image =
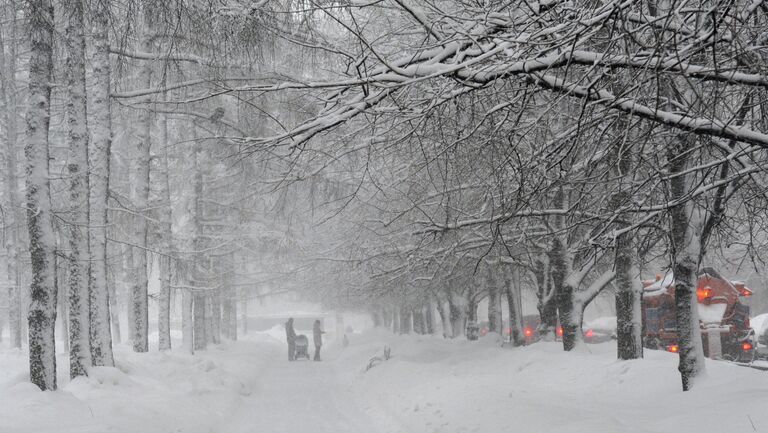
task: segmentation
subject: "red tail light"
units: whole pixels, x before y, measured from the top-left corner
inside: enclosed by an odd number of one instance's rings
[[[712,290],[708,287],[703,288],[697,289],[697,297],[699,301],[703,300],[712,296]]]
[[[675,353],[679,352],[679,346],[677,345],[668,345],[666,348],[666,350],[670,352]]]
[[[557,335],[562,337],[563,335],[563,330],[562,326],[559,326],[557,329]]]
[[[585,334],[586,337],[590,338],[594,336],[594,333],[592,329],[589,329]]]
[[[743,351],[747,352],[752,350],[753,349],[753,345],[749,342],[744,342],[743,344],[742,342],[742,347]]]
[[[525,328],[524,331],[525,336],[528,337],[532,336],[533,332],[531,328]]]

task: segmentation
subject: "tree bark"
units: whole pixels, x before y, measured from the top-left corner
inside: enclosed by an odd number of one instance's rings
[[[150,132],[152,119],[150,111],[151,99],[149,95],[141,99],[141,107],[138,112],[138,128],[136,142],[136,156],[134,160],[132,189],[131,194],[132,201],[136,209],[135,236],[134,240],[137,246],[133,251],[135,264],[136,276],[134,282],[132,301],[134,310],[133,343],[134,352],[148,352],[148,269],[147,250],[149,225],[146,216],[149,203],[151,144]],[[143,62],[139,74],[139,82],[146,88],[151,88],[152,82],[151,78],[152,74],[151,62]],[[142,49],[146,52],[152,52],[152,45],[147,34],[150,28],[146,28],[143,36]],[[149,3],[144,3],[144,23],[149,22]]]
[[[3,8],[2,20],[10,33],[7,58],[2,32],[0,32],[0,68],[2,99],[4,103],[5,135],[6,140],[5,155],[5,184],[6,204],[9,210],[5,215],[6,226],[11,227],[5,239],[5,246],[7,253],[7,279],[10,284],[7,291],[8,303],[7,309],[11,348],[21,348],[22,343],[21,316],[21,267],[19,251],[21,249],[20,232],[24,218],[21,210],[17,172],[17,146],[18,138],[16,73],[16,7],[14,2],[9,2],[7,8]]]
[[[422,335],[426,333],[425,331],[426,325],[425,327],[424,314],[423,307],[420,306],[412,310],[413,324],[413,329],[415,333]]]
[[[537,310],[539,311],[540,321],[539,330],[541,334],[547,335],[553,331],[557,325],[557,306],[551,276],[551,267],[542,259],[536,259],[535,266],[533,272],[537,285]]]
[[[231,337],[231,328],[230,330],[232,311],[232,305],[226,297],[225,298],[221,305],[222,309],[221,317],[222,325],[222,329],[221,329],[223,337],[230,339]]]
[[[158,299],[158,346],[160,351],[171,350],[170,323],[171,301],[171,266],[172,262],[171,253],[173,244],[172,209],[172,204],[170,192],[170,180],[168,128],[168,114],[163,114],[160,119],[160,125],[162,153],[162,169],[161,194],[165,203],[162,209],[162,224],[163,228],[162,241],[163,250],[160,259],[160,293]]]
[[[427,302],[425,309],[425,324],[426,330],[425,328],[426,333],[432,335],[436,333],[436,320],[434,311],[435,309],[435,302],[431,300]]]
[[[194,318],[193,320],[194,312],[194,301],[192,293],[188,289],[183,289],[182,294],[182,346],[185,352],[192,354],[194,354]]]
[[[64,0],[60,6],[65,10],[66,64],[65,69],[67,96],[64,109],[65,121],[68,131],[67,138],[69,150],[68,170],[69,178],[69,244],[68,277],[70,368],[70,378],[86,375],[91,362],[89,336],[89,315],[88,266],[90,262],[90,255],[87,225],[89,221],[88,200],[88,134],[86,106],[84,14],[83,0]]]
[[[92,77],[91,93],[88,99],[89,105],[88,110],[92,113],[88,154],[89,178],[89,238],[91,259],[89,270],[89,339],[91,350],[91,361],[94,366],[114,366],[112,347],[109,302],[109,291],[107,283],[108,262],[107,257],[108,198],[110,174],[110,161],[112,138],[110,95],[109,22],[111,0],[98,0],[90,3],[89,12],[92,27],[91,31],[92,49],[91,55]]]
[[[679,352],[679,363],[678,367],[681,377],[683,392],[691,389],[695,380],[705,369],[703,352],[697,306],[696,289],[697,283],[696,278],[698,251],[698,237],[694,232],[694,225],[691,220],[692,205],[687,202],[670,209],[670,227],[669,231],[674,280]],[[693,145],[693,138],[681,134],[674,145],[668,147],[668,161],[671,175],[678,174],[669,180],[670,200],[683,199],[687,192],[686,174],[681,174],[687,166],[689,151]]]
[[[503,279],[505,287],[504,291],[506,296],[509,314],[510,339],[514,347],[523,345],[525,341],[523,331],[521,312],[519,280],[519,274],[514,275],[518,278],[511,279],[506,273],[502,272]]]
[[[466,323],[467,321],[468,303],[466,298],[459,294],[451,293],[448,298],[449,310],[449,317],[452,332],[451,335],[452,338],[457,338],[465,335]]]
[[[53,26],[54,20],[53,7],[50,0],[28,0],[28,26],[30,45],[29,72],[29,106],[26,117],[27,127],[25,151],[26,162],[27,220],[29,235],[31,266],[30,299],[28,314],[28,328],[30,380],[42,390],[53,390],[57,389],[55,346],[56,297],[53,270],[54,239],[53,220],[50,189],[49,154],[49,136],[51,89],[53,74]]]
[[[406,306],[401,306],[399,309],[399,317],[400,321],[399,332],[401,334],[409,334],[413,331],[412,324],[411,312]]]
[[[497,278],[493,274],[498,271],[489,265],[487,272],[488,272],[486,280],[488,293],[488,308],[489,332],[503,334],[503,323],[500,292]]]
[[[205,318],[206,312],[206,297],[205,293],[196,292],[193,296],[194,311],[193,316],[193,323],[194,329],[193,333],[194,337],[194,351],[203,350],[207,348],[206,329],[206,322]]]
[[[114,341],[121,342],[122,338],[119,315],[116,280],[114,267],[113,269],[108,269],[107,274],[108,300],[110,307],[110,319],[112,331],[112,336]]]

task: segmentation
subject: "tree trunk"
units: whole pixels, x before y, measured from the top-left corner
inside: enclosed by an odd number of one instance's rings
[[[222,296],[219,290],[212,294],[213,306],[212,304],[213,336],[213,342],[217,344],[221,342],[222,328],[229,328],[231,321],[225,324],[222,323]],[[231,303],[231,298],[225,295],[224,300],[225,303]]]
[[[188,290],[183,288],[182,295],[182,344],[183,348],[187,353],[194,354],[194,306],[194,299],[192,293]]]
[[[374,328],[376,328],[380,327],[382,323],[380,314],[378,310],[374,308],[370,309],[370,313]]]
[[[501,298],[498,281],[494,274],[497,270],[489,266],[487,278],[488,300],[488,308],[489,332],[497,333],[503,335],[503,322],[501,304]]]
[[[148,351],[148,288],[147,251],[141,248],[132,248],[131,254],[134,256],[134,284],[131,291],[132,299],[131,305],[133,321],[131,323],[132,344],[134,352],[144,353]]]
[[[160,351],[171,350],[170,323],[171,302],[170,273],[170,264],[171,260],[168,255],[163,255],[159,257],[160,263],[160,281],[161,285],[158,300],[158,347]],[[165,232],[169,235],[171,233]]]
[[[413,331],[412,324],[411,311],[404,306],[401,306],[399,310],[399,317],[400,321],[399,332],[401,334],[409,334]]]
[[[537,308],[540,318],[539,332],[543,335],[550,335],[557,325],[557,306],[552,283],[551,272],[551,267],[542,259],[536,259],[533,273],[537,286]]]
[[[231,317],[232,313],[232,304],[228,298],[225,296],[221,306],[222,311],[221,314],[222,329],[221,330],[224,337],[231,339],[231,331],[230,326],[232,322]]]
[[[502,272],[509,313],[510,340],[514,346],[519,346],[524,344],[525,340],[523,330],[521,312],[521,304],[519,282],[519,274],[516,274],[514,279],[510,279],[506,273]]]
[[[65,36],[66,40],[66,64],[65,69],[67,96],[64,108],[64,115],[68,130],[67,138],[69,150],[68,168],[69,182],[69,248],[68,275],[70,370],[70,379],[87,374],[87,369],[90,365],[89,320],[88,265],[90,256],[87,225],[89,221],[88,200],[88,136],[86,106],[84,13],[82,0],[65,0],[60,5],[66,12]]]
[[[108,301],[110,306],[110,319],[112,331],[112,336],[114,341],[121,342],[122,340],[119,313],[117,294],[117,289],[115,273],[115,269],[108,269],[107,274]]]
[[[575,348],[580,333],[579,324],[575,323],[574,316],[573,294],[574,288],[565,280],[568,273],[566,261],[566,248],[561,232],[565,225],[562,215],[554,216],[553,225],[555,232],[552,238],[549,254],[549,260],[551,268],[552,281],[558,312],[559,321],[563,331],[563,347],[566,352]],[[564,208],[565,196],[563,188],[559,186],[554,199],[553,208],[558,209]]]
[[[173,243],[172,210],[172,204],[170,192],[169,160],[168,121],[167,114],[163,114],[160,120],[161,144],[163,148],[161,194],[166,204],[162,207],[162,220],[163,232],[162,237],[163,253],[160,257],[160,279],[161,285],[158,300],[158,346],[160,351],[171,350],[170,323],[171,301],[171,252]]]
[[[27,125],[27,142],[25,146],[26,165],[27,219],[31,264],[30,303],[28,313],[28,328],[30,380],[42,390],[55,390],[57,386],[56,376],[55,335],[56,306],[57,294],[54,287],[53,265],[54,243],[53,219],[50,193],[49,146],[50,104],[53,64],[53,26],[54,20],[53,7],[50,0],[28,0],[28,26],[30,45],[29,70],[29,106],[26,117]]]
[[[698,252],[697,237],[694,232],[694,225],[691,220],[692,207],[688,201],[669,210],[670,224],[671,257],[673,266],[677,320],[679,359],[678,369],[681,375],[683,392],[692,389],[695,378],[703,372],[705,367],[697,306],[696,289],[697,284],[696,277]],[[686,169],[689,151],[693,144],[691,137],[681,135],[674,146],[668,146],[668,160],[671,174],[678,174],[669,180],[670,201],[683,200],[687,192],[686,174],[681,174]]]
[[[195,292],[193,296],[194,310],[193,318],[194,330],[193,334],[194,336],[194,350],[202,350],[207,347],[206,330],[206,322],[205,318],[206,308],[206,293]]]
[[[214,332],[214,317],[213,310],[214,304],[213,293],[206,293],[205,306],[205,325],[206,339],[207,343],[214,344],[216,343]]]
[[[399,309],[397,308],[393,308],[392,313],[392,331],[395,335],[400,333],[400,320]]]
[[[422,335],[426,333],[425,330],[424,312],[423,307],[417,307],[412,311],[413,323],[413,328],[415,333]]]
[[[237,341],[238,337],[237,316],[237,301],[234,295],[230,298],[231,306],[231,310],[232,310],[230,318],[229,327],[231,332],[230,337],[233,341]]]
[[[436,333],[436,323],[434,311],[435,309],[435,305],[434,301],[430,300],[426,305],[425,314],[425,324],[426,330],[425,328],[426,333],[432,335]]]
[[[449,303],[448,301],[440,300],[438,299],[437,309],[441,320],[442,333],[444,338],[453,338],[452,322],[451,320]]]
[[[67,296],[67,292],[63,290],[58,290],[58,285],[57,283],[58,301],[58,313],[57,318],[59,325],[59,334],[62,345],[62,349],[65,353],[70,351],[69,342],[69,329],[68,325],[69,319],[67,304],[68,301]]]
[[[448,298],[449,310],[449,317],[452,332],[451,335],[452,338],[457,338],[465,335],[468,307],[467,309],[468,301],[461,295],[452,293]]]
[[[616,238],[616,256],[615,263],[616,273],[615,282],[617,289],[616,295],[617,333],[617,351],[618,359],[627,360],[641,358],[643,354],[641,314],[642,289],[639,285],[639,275],[635,272],[632,263],[632,257],[633,241],[631,233],[624,233]]]
[[[248,316],[247,309],[248,305],[247,290],[240,290],[240,295],[242,299],[242,311],[241,316],[243,335],[247,335],[248,331]]]
[[[107,283],[108,264],[107,259],[108,196],[109,188],[111,145],[112,141],[110,96],[109,21],[111,2],[107,0],[101,0],[92,3],[89,13],[92,25],[92,51],[90,55],[92,68],[92,92],[88,100],[90,104],[88,109],[92,114],[90,128],[91,134],[88,153],[89,181],[89,237],[91,260],[89,270],[89,336],[91,351],[91,361],[94,366],[114,366],[112,347],[109,302],[109,291]]]
[[[10,34],[10,44],[8,44],[8,56],[6,57],[3,37],[0,32],[0,73],[2,97],[5,106],[4,113],[6,142],[5,155],[5,184],[6,204],[9,210],[4,214],[6,226],[10,228],[5,238],[5,246],[7,253],[7,279],[10,284],[7,291],[8,301],[8,319],[11,347],[20,349],[22,344],[21,315],[21,305],[20,301],[21,291],[21,266],[19,252],[21,245],[19,233],[23,223],[24,217],[21,211],[17,173],[17,152],[18,130],[17,93],[15,73],[16,69],[16,8],[14,2],[10,2],[7,8],[3,8],[4,13],[0,16]]]

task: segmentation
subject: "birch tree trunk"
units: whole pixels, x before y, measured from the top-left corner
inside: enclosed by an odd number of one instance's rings
[[[135,352],[148,352],[148,262],[147,257],[148,223],[145,215],[148,209],[150,180],[151,141],[150,137],[151,121],[150,105],[152,101],[150,95],[140,99],[136,148],[136,155],[132,172],[135,176],[132,184],[133,188],[131,192],[132,200],[138,214],[135,225],[135,241],[138,247],[133,250],[136,275],[132,292],[132,303],[134,311],[134,321],[132,325],[133,348]],[[145,3],[144,20],[146,28],[142,37],[142,51],[150,53],[154,50],[147,34],[151,27],[147,23],[151,21],[149,3]],[[151,62],[143,62],[140,72],[139,81],[144,88],[150,88],[152,72]]]
[[[224,337],[231,339],[231,317],[233,313],[232,310],[232,305],[229,301],[225,295],[224,301],[222,303],[222,313],[221,317],[222,325],[221,332]]]
[[[206,329],[206,322],[205,318],[206,314],[206,294],[199,291],[194,293],[193,298],[193,318],[194,328],[193,332],[194,338],[194,351],[201,350],[207,348]]]
[[[118,342],[118,343],[122,341],[122,336],[120,324],[117,290],[115,271],[116,269],[112,268],[107,271],[108,294],[108,298],[110,309],[110,318],[113,340]]]
[[[689,201],[670,209],[670,239],[675,291],[679,354],[679,363],[678,367],[681,377],[683,391],[688,391],[693,387],[694,381],[705,369],[704,359],[697,305],[696,288],[696,273],[698,265],[698,236],[694,232],[694,226],[691,222],[692,207]],[[693,145],[693,138],[681,134],[677,139],[675,145],[668,146],[668,160],[670,176],[669,187],[671,201],[684,200],[687,193],[687,176],[683,173],[687,166],[689,152]]]
[[[247,294],[246,290],[240,290],[240,296],[242,300],[241,302],[242,306],[241,318],[243,335],[248,335],[248,301]],[[234,328],[237,330],[237,327]]]
[[[182,295],[182,345],[185,352],[192,354],[194,354],[194,334],[193,313],[193,297],[189,290],[183,288]]]
[[[68,283],[69,315],[70,379],[85,375],[90,364],[88,272],[88,264],[90,259],[87,226],[89,221],[88,202],[88,136],[86,106],[84,18],[84,9],[83,0],[63,0],[61,6],[65,12],[66,64],[65,69],[67,96],[64,108],[64,114],[68,132],[67,137],[69,152],[68,168],[69,180],[69,238]]]
[[[238,337],[237,314],[237,302],[234,294],[231,299],[231,309],[232,311],[229,324],[228,325],[231,331],[230,337],[233,341],[237,341]]]
[[[168,150],[169,146],[168,139],[168,116],[164,114],[160,117],[161,144],[163,149],[162,158],[162,167],[161,195],[165,203],[162,210],[163,240],[163,253],[160,257],[160,292],[158,300],[158,345],[160,351],[171,350],[170,323],[171,293],[171,253],[173,242],[172,215],[172,205],[170,193],[169,158]]]
[[[5,239],[5,246],[7,253],[7,279],[10,284],[7,291],[8,303],[8,319],[11,347],[20,349],[22,344],[21,315],[21,268],[19,252],[21,246],[19,234],[24,218],[20,210],[19,187],[17,175],[17,147],[18,135],[16,85],[15,73],[16,69],[16,44],[12,43],[8,45],[8,54],[7,58],[3,35],[0,31],[0,68],[2,99],[5,105],[4,110],[6,147],[5,148],[5,166],[6,170],[4,178],[5,184],[6,204],[9,209],[5,216],[7,226],[11,228]],[[14,2],[9,2],[8,6],[3,9],[2,19],[10,35],[9,40],[16,41],[16,8]]]
[[[92,122],[89,127],[91,133],[88,152],[89,182],[89,238],[91,258],[89,273],[89,335],[91,351],[91,361],[94,366],[114,366],[112,347],[109,302],[109,291],[107,283],[107,220],[112,134],[110,98],[109,26],[111,0],[94,0],[89,5],[92,40],[91,60],[92,70],[92,92],[88,99],[88,109],[92,114]]]
[[[26,117],[27,127],[25,150],[26,163],[27,213],[31,262],[30,303],[28,313],[28,327],[30,380],[42,390],[53,390],[57,389],[55,347],[56,296],[53,271],[54,237],[50,189],[49,156],[49,135],[51,84],[53,76],[53,7],[50,0],[29,0],[28,28],[30,44],[29,73],[29,106]]]

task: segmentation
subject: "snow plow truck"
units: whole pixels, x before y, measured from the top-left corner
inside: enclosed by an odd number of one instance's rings
[[[739,362],[750,362],[754,359],[756,347],[755,334],[749,323],[749,306],[741,302],[741,299],[752,295],[752,291],[742,282],[725,280],[714,268],[703,268],[698,275],[696,291],[698,312],[705,356],[715,359],[722,359]],[[668,274],[663,276],[658,274],[655,279],[643,281],[643,294],[642,313],[645,347],[652,349],[661,349],[673,352],[679,351],[676,318],[674,287],[674,275]]]

